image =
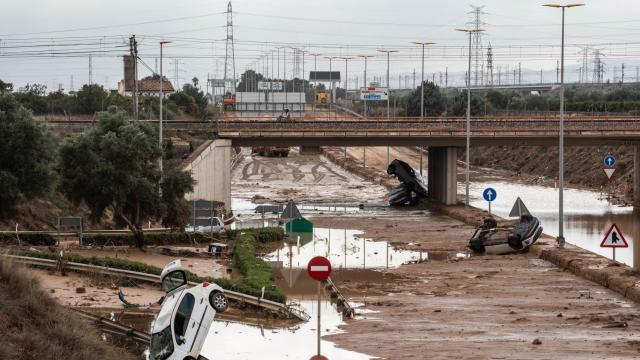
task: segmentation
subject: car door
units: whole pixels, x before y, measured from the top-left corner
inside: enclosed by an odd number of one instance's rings
[[[190,289],[195,296],[196,304],[191,316],[191,322],[187,331],[187,335],[190,342],[189,353],[193,357],[197,358],[204,344],[212,321],[215,315],[215,310],[210,306],[208,298],[208,292],[201,285]]]
[[[176,359],[182,359],[188,355],[192,341],[189,337],[189,329],[193,322],[193,318],[192,316],[196,301],[195,296],[187,290],[183,291],[181,299],[179,301],[172,319],[172,328],[175,345],[175,349]]]

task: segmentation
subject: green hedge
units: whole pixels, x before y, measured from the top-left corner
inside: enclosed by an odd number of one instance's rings
[[[21,243],[34,246],[51,246],[56,244],[56,240],[54,236],[46,233],[24,233],[19,235]],[[2,233],[0,236],[0,244],[18,244],[17,239],[15,234],[6,233]]]
[[[210,234],[198,233],[174,232],[166,232],[164,233],[145,233],[144,237],[146,245],[168,245],[191,244],[194,239],[197,243],[209,242],[213,239]],[[125,234],[85,234],[83,238],[83,244],[97,246],[110,245],[121,246],[134,245],[135,241],[131,233]]]
[[[282,291],[275,283],[272,274],[272,269],[265,261],[257,257],[255,247],[259,239],[275,238],[284,235],[271,230],[265,232],[262,228],[257,230],[247,230],[239,232],[235,234],[236,242],[234,249],[234,264],[241,271],[244,276],[242,280],[236,285],[240,290],[239,291],[256,296],[261,296],[262,288],[265,287],[265,298],[283,303],[286,302],[286,296]]]
[[[116,258],[95,256],[87,257],[74,253],[65,253],[64,257],[67,261],[133,271],[157,275],[161,275],[162,269],[155,266],[140,262]],[[254,281],[247,281],[248,277],[237,281],[221,278],[205,277],[199,276],[185,269],[189,281],[198,282],[206,282],[214,283],[225,289],[260,297],[262,284],[258,288]],[[58,259],[59,254],[54,252],[44,252],[29,250],[14,250],[11,254],[54,260]],[[265,298],[271,300],[283,303],[286,301],[286,296],[276,287],[274,292],[271,288],[276,286],[274,284],[271,286],[267,286],[265,292]],[[269,267],[269,280],[271,272]],[[263,264],[269,266],[260,259]]]
[[[279,227],[274,228],[272,227],[265,228],[257,228],[237,230],[231,230],[227,231],[227,234],[230,238],[238,240],[241,234],[250,234],[255,237],[258,242],[264,243],[278,241],[282,241],[284,238],[284,230]]]

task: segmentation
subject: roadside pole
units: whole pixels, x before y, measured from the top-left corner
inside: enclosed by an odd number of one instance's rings
[[[317,354],[312,358],[321,359],[321,298],[322,282],[327,280],[331,274],[332,268],[330,261],[326,258],[321,256],[316,256],[309,261],[307,268],[307,272],[312,279],[317,281],[317,347]]]

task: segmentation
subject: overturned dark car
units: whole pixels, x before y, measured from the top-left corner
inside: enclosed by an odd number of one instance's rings
[[[520,222],[511,227],[498,227],[496,220],[492,218],[486,218],[481,226],[476,229],[467,246],[473,251],[479,253],[484,253],[487,246],[503,245],[506,244],[515,251],[527,251],[531,245],[535,243],[542,233],[543,229],[538,219],[528,214],[523,214],[520,218]]]
[[[410,165],[403,161],[396,159],[389,164],[387,171],[388,175],[394,175],[401,183],[400,185],[388,192],[390,206],[401,206],[408,205],[412,206],[417,204],[422,199],[427,197],[428,193],[428,189],[420,175],[416,173],[414,169]]]

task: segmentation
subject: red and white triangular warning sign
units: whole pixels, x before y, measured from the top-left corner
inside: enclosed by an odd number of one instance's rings
[[[614,248],[626,248],[629,246],[624,237],[622,233],[616,224],[613,224],[606,234],[599,247]]]
[[[603,171],[607,177],[610,182],[616,170],[616,168],[612,168],[602,167]]]

